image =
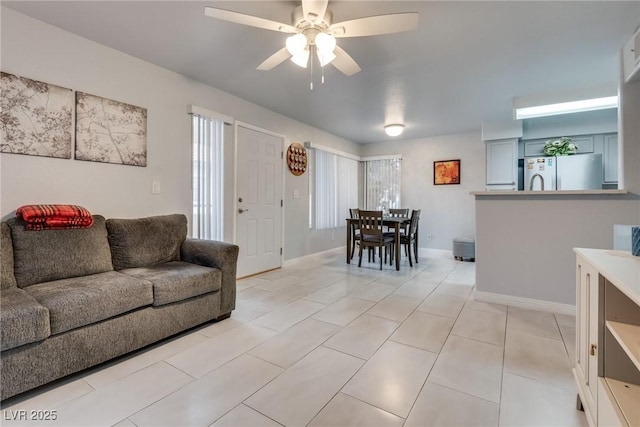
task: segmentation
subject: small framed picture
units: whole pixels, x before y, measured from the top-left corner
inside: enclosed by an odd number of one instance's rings
[[[434,185],[439,185],[460,184],[460,159],[456,160],[434,161]]]

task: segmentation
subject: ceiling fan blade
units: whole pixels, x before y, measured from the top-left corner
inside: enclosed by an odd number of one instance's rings
[[[320,21],[324,18],[327,8],[328,0],[302,0],[302,7],[304,16],[307,21],[314,22]]]
[[[337,57],[330,63],[345,75],[350,76],[357,73],[362,70],[355,61],[348,53],[338,46],[335,47],[334,53]]]
[[[290,25],[246,14],[210,7],[205,7],[205,14],[206,16],[226,21],[273,31],[277,31],[287,33],[295,33],[297,32],[296,28]]]
[[[290,58],[291,56],[286,47],[281,49],[268,58],[260,64],[257,68],[257,70],[266,71],[270,70]]]
[[[368,36],[401,32],[415,29],[417,27],[419,15],[416,11],[407,13],[400,13],[375,16],[360,18],[333,24],[329,27],[329,31],[335,38],[348,37],[355,37]]]

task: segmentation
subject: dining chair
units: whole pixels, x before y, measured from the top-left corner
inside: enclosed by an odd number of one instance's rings
[[[358,266],[361,267],[363,251],[363,248],[373,248],[375,254],[375,248],[380,248],[380,270],[382,270],[383,257],[382,256],[382,250],[385,249],[385,260],[387,251],[393,244],[394,240],[393,236],[385,235],[383,231],[383,215],[382,211],[371,211],[359,210],[359,223],[361,239],[360,238],[359,257],[359,261]]]
[[[393,209],[389,209],[388,217],[393,218],[409,218],[409,208],[395,208]],[[391,227],[387,227],[385,233],[386,235],[395,237],[395,230],[392,230]],[[405,224],[400,227],[400,234],[406,234],[408,224]],[[393,262],[393,255],[394,251],[392,251],[391,262]]]
[[[409,216],[409,209],[407,208],[397,208],[393,209],[389,209],[389,217],[394,218],[408,218]],[[402,227],[400,231],[406,233],[406,226]]]
[[[418,263],[418,256],[417,237],[418,227],[421,211],[422,210],[412,210],[411,217],[409,225],[408,230],[405,234],[400,235],[400,244],[405,245],[405,253],[408,255],[410,266],[413,267],[412,256],[411,251],[413,247],[413,255],[415,258],[415,262]]]
[[[409,215],[409,209],[401,208],[397,209],[389,209],[389,216],[392,217],[398,217],[407,218]]]
[[[351,231],[352,239],[351,256],[350,258],[352,259],[355,253],[355,249],[356,245],[360,246],[360,241],[361,237],[360,233],[359,222],[351,222]],[[359,219],[359,208],[354,208],[349,210],[350,218],[353,219]]]

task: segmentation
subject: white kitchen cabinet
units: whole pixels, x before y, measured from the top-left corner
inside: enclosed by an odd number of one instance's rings
[[[630,252],[576,248],[576,349],[574,371],[579,398],[590,426],[640,426],[640,257],[633,257]]]
[[[498,140],[486,141],[486,182],[487,190],[517,190],[517,170],[518,140],[515,138]]]
[[[616,184],[618,181],[618,134],[605,134],[603,144],[603,174],[604,184]]]

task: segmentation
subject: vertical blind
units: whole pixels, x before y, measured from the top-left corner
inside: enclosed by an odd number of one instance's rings
[[[365,199],[365,208],[371,210],[380,210],[387,211],[392,208],[401,208],[401,158],[392,158],[386,159],[366,161],[364,163]]]
[[[215,240],[223,240],[223,157],[224,121],[199,115],[192,114],[193,161],[193,219],[192,236],[196,238]]]
[[[325,229],[341,227],[345,225],[345,219],[348,215],[349,209],[357,207],[358,195],[358,162],[341,156],[318,149],[314,151],[315,159],[315,229]]]

